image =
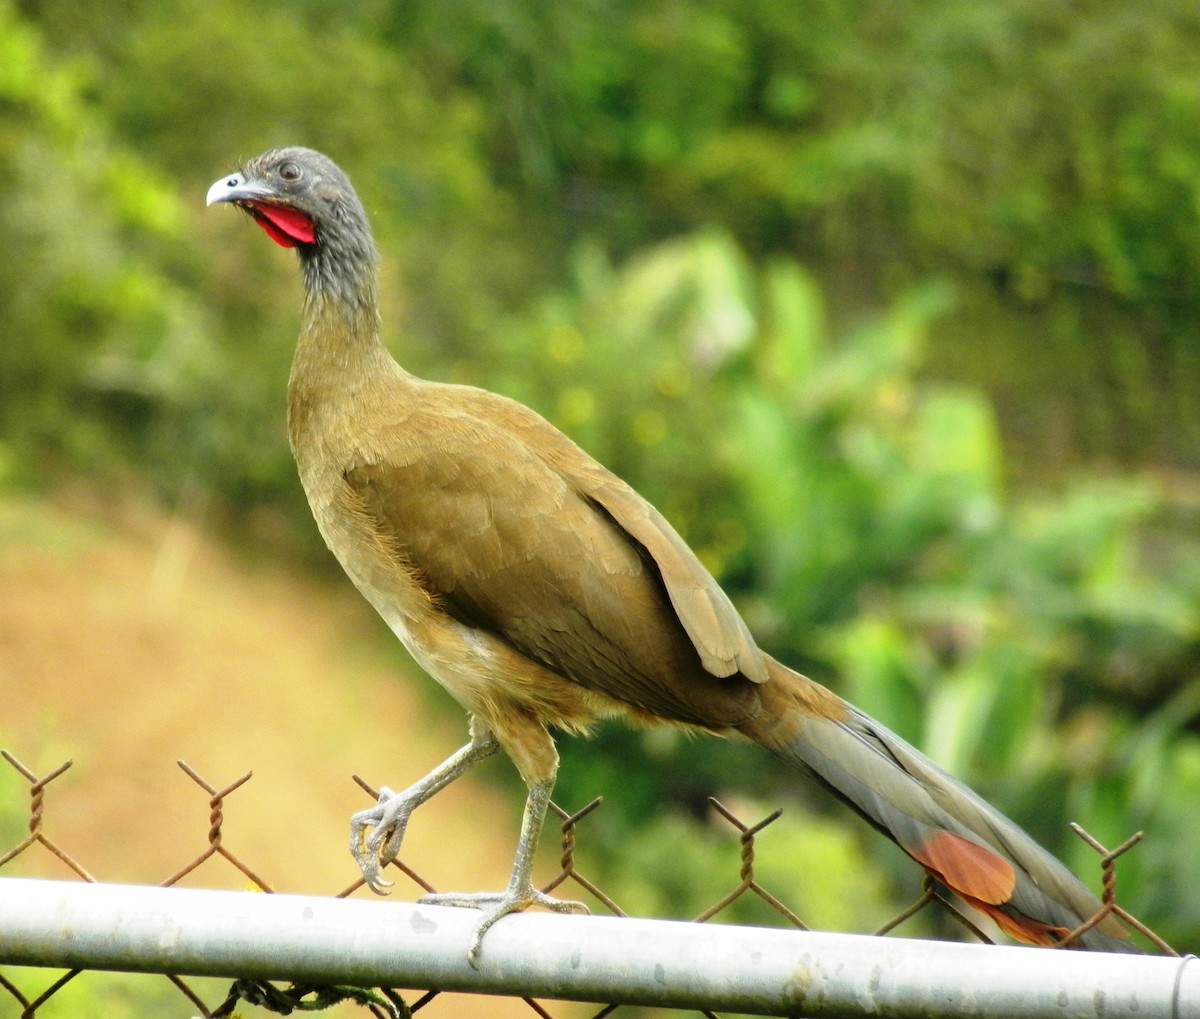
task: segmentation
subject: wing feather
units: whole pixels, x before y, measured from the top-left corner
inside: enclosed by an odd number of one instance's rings
[[[666,520],[645,501],[531,410],[479,390],[446,386],[422,408],[408,408],[404,428],[342,474],[380,530],[396,543],[431,593],[460,621],[496,634],[525,655],[569,679],[645,710],[694,724],[720,726],[741,722],[757,705],[751,684],[766,679],[761,655],[731,603]]]

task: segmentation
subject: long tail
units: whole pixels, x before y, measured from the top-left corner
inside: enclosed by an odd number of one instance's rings
[[[970,905],[986,913],[1010,936],[1030,944],[1051,945],[1100,912],[1102,903],[1057,859],[1042,848],[1022,829],[881,724],[769,657],[769,682],[764,685],[764,712],[740,731],[793,766],[815,778],[924,867],[926,871]],[[1125,925],[1110,915],[1080,937],[1076,945],[1094,951],[1134,952]]]

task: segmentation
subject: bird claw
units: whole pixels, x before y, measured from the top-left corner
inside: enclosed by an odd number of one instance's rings
[[[486,911],[474,933],[468,955],[468,961],[472,967],[477,968],[479,955],[484,935],[498,920],[511,913],[518,912],[535,905],[559,913],[589,913],[587,906],[577,901],[557,899],[532,887],[510,889],[503,892],[457,893],[429,893],[419,900],[421,904],[464,907],[481,909]]]
[[[377,894],[388,895],[393,883],[382,876],[382,869],[398,856],[408,821],[414,807],[411,799],[394,793],[385,787],[380,792],[377,804],[373,807],[355,814],[351,817],[351,851],[368,886]]]

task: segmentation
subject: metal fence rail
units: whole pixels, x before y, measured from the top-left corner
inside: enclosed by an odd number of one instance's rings
[[[1063,1017],[1200,1019],[1200,962],[1194,959],[1105,955],[620,918],[523,914],[507,918],[489,932],[476,969],[466,959],[477,916],[465,909],[300,896],[0,878],[0,963],[298,981],[308,984],[437,989],[544,998],[727,1010],[760,1015],[939,1017],[996,1016],[1056,1019]]]
[[[284,1013],[349,999],[381,1017],[412,1014],[396,988],[426,990],[410,1009],[415,1012],[441,993],[455,991],[516,996],[544,1018],[550,1015],[534,998],[606,1002],[597,1019],[625,1003],[773,1015],[1062,1017],[1200,1019],[1200,966],[1190,959],[1125,956],[811,933],[797,914],[755,879],[755,838],[780,812],[749,825],[714,800],[714,816],[741,844],[737,881],[691,923],[628,919],[618,903],[576,867],[576,834],[599,800],[571,815],[554,807],[562,821],[561,871],[545,889],[572,882],[613,917],[522,915],[507,918],[487,934],[478,970],[467,964],[467,947],[478,916],[468,910],[347,899],[364,883],[359,879],[332,898],[281,895],[224,840],[224,802],[252,777],[248,774],[219,787],[179,761],[181,769],[204,794],[209,820],[207,844],[156,887],[102,884],[45,830],[44,809],[49,787],[69,771],[69,761],[39,776],[6,750],[0,757],[28,783],[28,834],[7,851],[0,845],[0,870],[16,858],[49,852],[82,880],[59,882],[0,876],[0,965],[67,968],[40,991],[28,991],[29,971],[0,970],[0,1016],[12,1001],[31,1019],[83,970],[109,970],[163,974],[203,1016],[229,1016],[241,999]],[[1099,853],[1104,883],[1102,916],[1113,913],[1169,957],[1173,950],[1115,902],[1115,863],[1138,837],[1110,852],[1081,832]],[[213,857],[232,866],[263,894],[171,888]],[[767,903],[792,931],[707,924],[744,895]],[[942,908],[978,940],[987,941],[927,880],[922,896],[874,934],[888,934],[917,911]],[[224,1003],[205,1002],[184,976],[222,975],[236,981]],[[434,890],[420,875],[396,861],[418,890]],[[292,980],[297,986],[279,989],[270,980]]]

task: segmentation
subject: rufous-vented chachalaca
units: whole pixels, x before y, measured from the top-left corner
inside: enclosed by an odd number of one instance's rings
[[[376,806],[352,818],[352,852],[372,889],[383,891],[382,866],[397,856],[411,811],[480,761],[503,749],[529,788],[511,880],[503,893],[429,896],[427,900],[485,909],[471,952],[473,962],[487,927],[506,914],[535,903],[562,912],[584,907],[550,898],[532,887],[531,866],[559,763],[550,728],[582,733],[600,716],[623,715],[640,723],[673,723],[713,733],[741,733],[832,791],[948,888],[1020,941],[1049,945],[1096,914],[1102,905],[1073,874],[1012,822],[875,720],[761,651],[728,598],[674,529],[651,505],[540,416],[516,402],[480,389],[421,380],[402,369],[381,343],[376,292],[376,249],[364,210],[347,177],[325,155],[297,147],[270,150],[211,186],[207,202],[232,202],[250,214],[274,241],[298,252],[304,287],[303,320],[288,387],[288,430],[300,477],[319,530],[353,582],[422,666],[470,712],[470,742],[435,770],[400,794],[385,790]],[[1108,916],[1076,942],[1089,950],[1129,950],[1124,925]]]

